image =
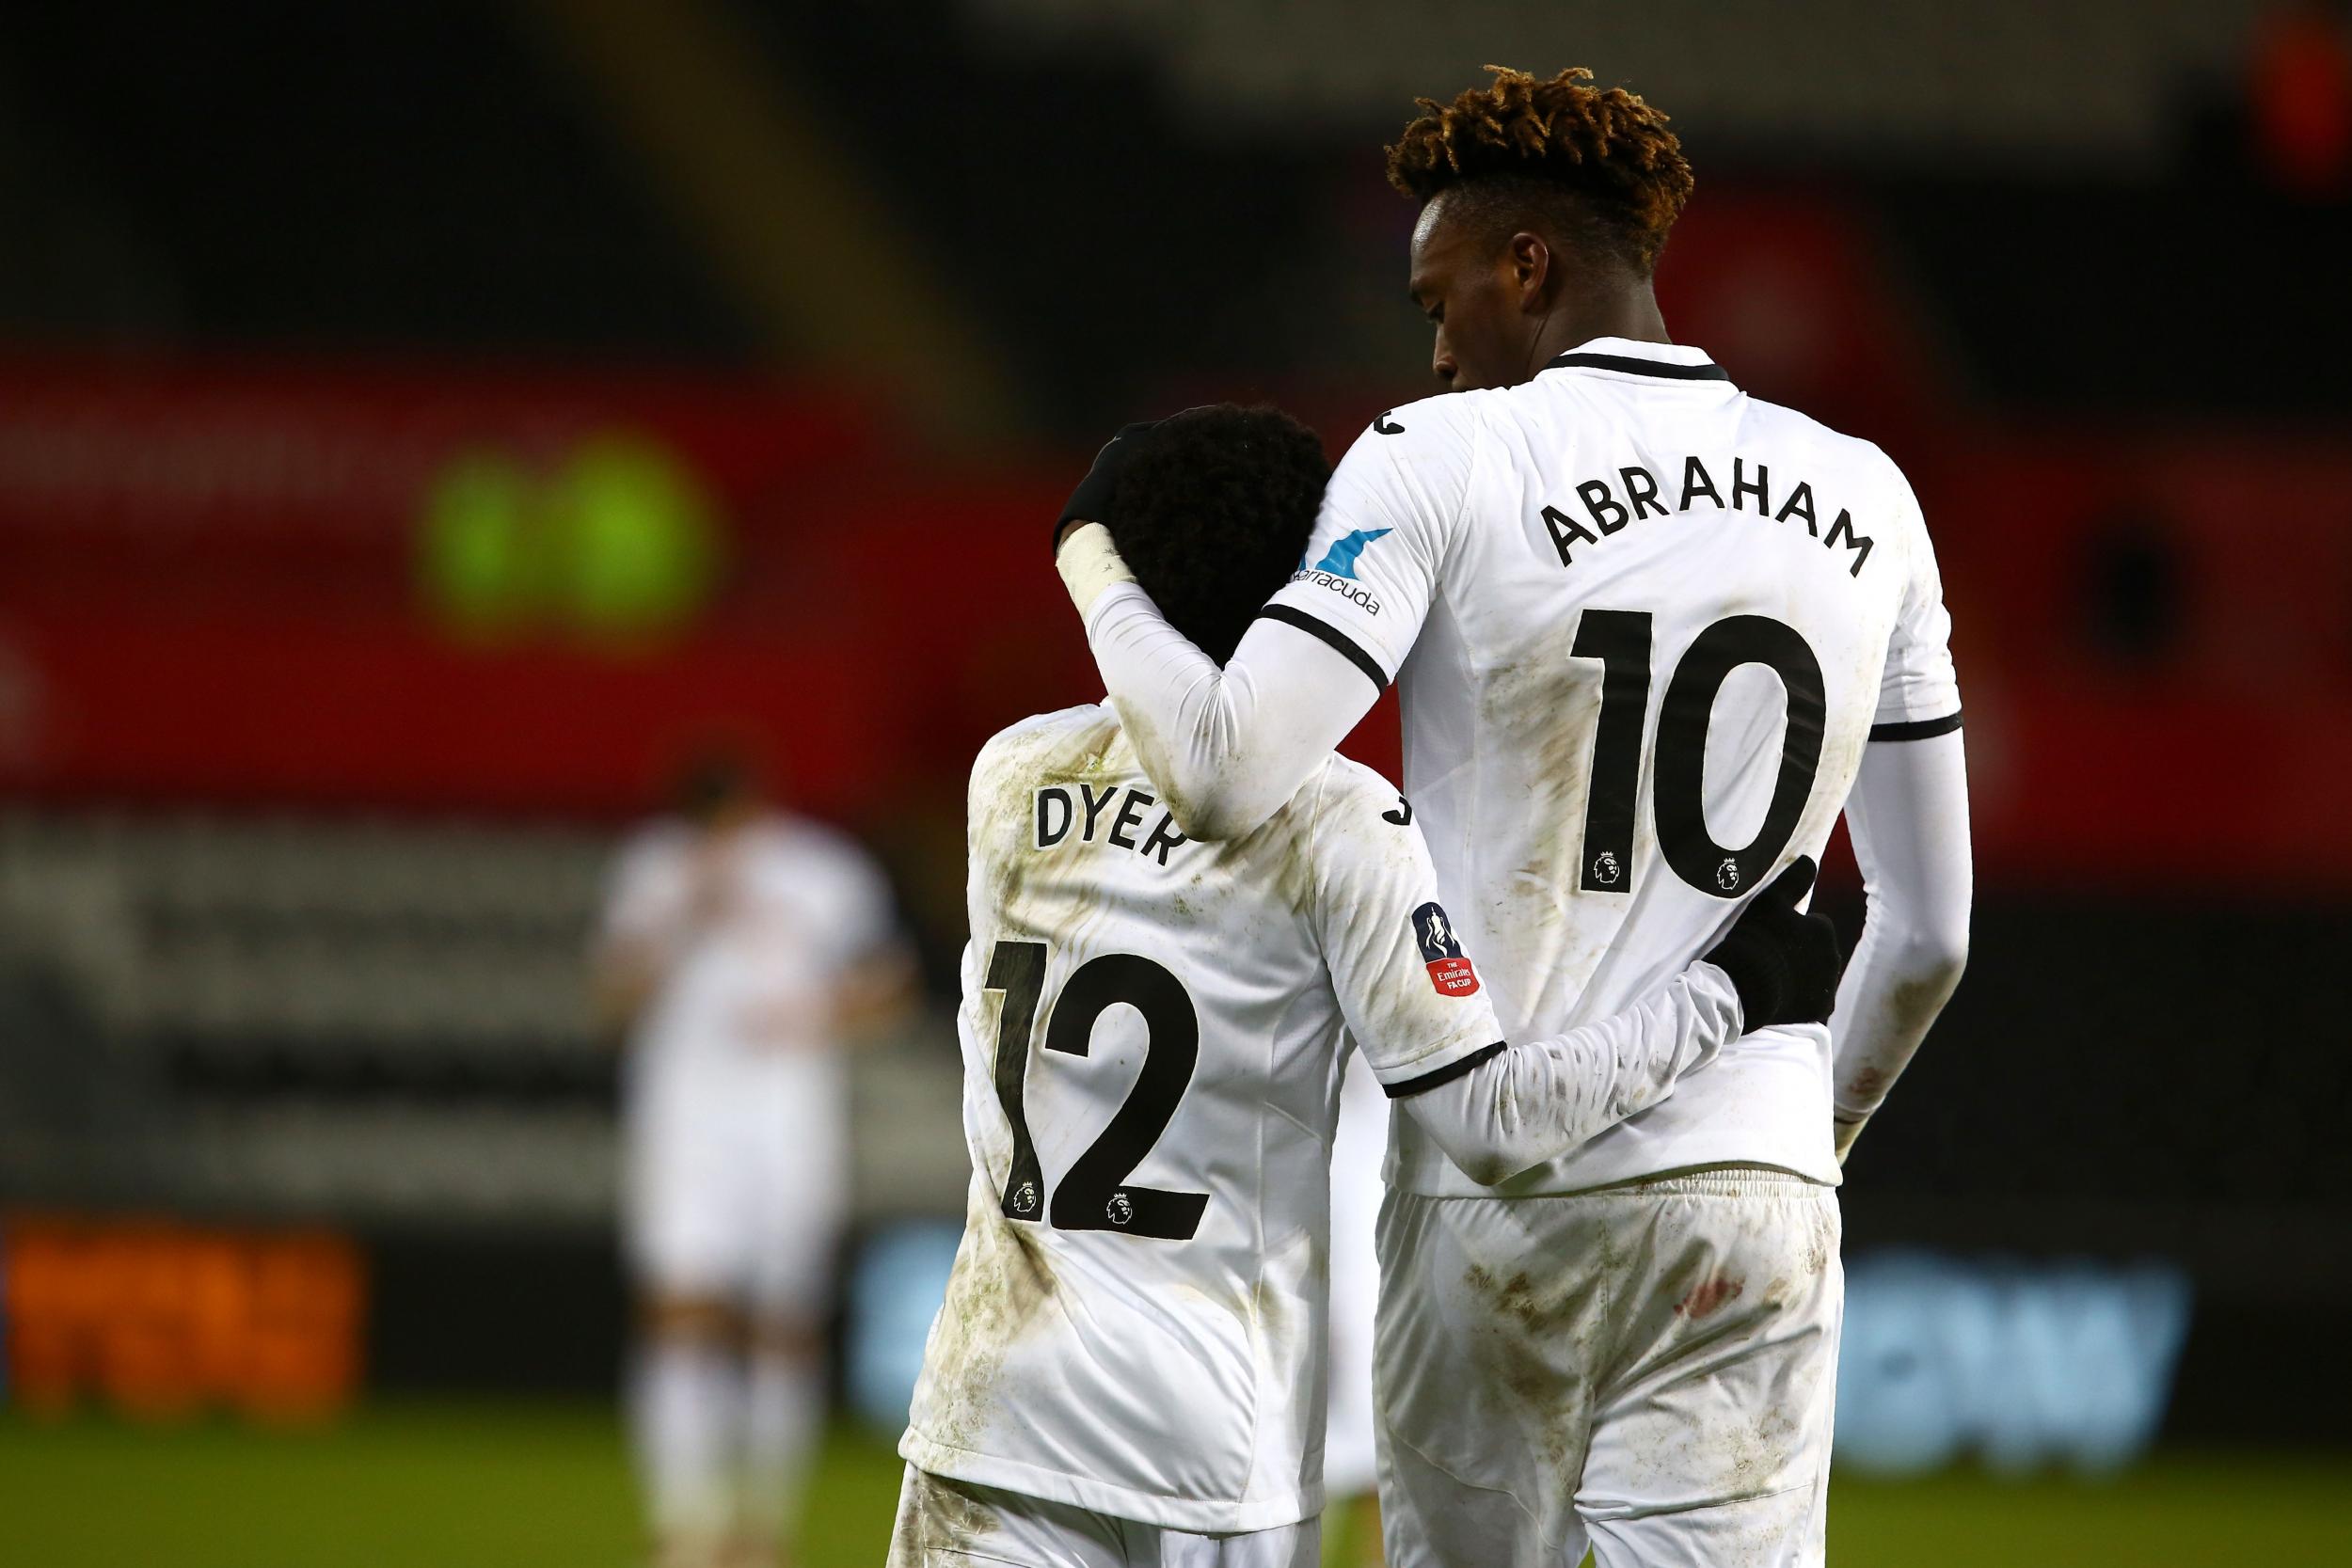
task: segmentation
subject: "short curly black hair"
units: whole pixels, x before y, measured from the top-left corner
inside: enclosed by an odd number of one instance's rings
[[[1169,624],[1216,661],[1224,664],[1263,606],[1299,565],[1331,470],[1318,436],[1303,423],[1274,407],[1217,404],[1188,409],[1152,425],[1120,473],[1104,522],[1121,557]]]
[[[1652,274],[1672,226],[1694,189],[1692,169],[1664,114],[1622,87],[1596,88],[1591,71],[1572,67],[1547,80],[1505,67],[1488,66],[1493,81],[1460,92],[1450,103],[1419,98],[1420,114],[1387,150],[1387,173],[1394,188],[1424,203],[1448,191],[1460,191],[1482,227],[1507,239],[1514,220],[1532,211],[1551,213],[1564,231],[1575,234],[1589,251],[1614,255],[1640,277]]]

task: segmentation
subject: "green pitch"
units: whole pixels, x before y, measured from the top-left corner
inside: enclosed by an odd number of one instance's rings
[[[52,1425],[0,1415],[0,1563],[74,1568],[632,1568],[638,1560],[633,1498],[620,1433],[612,1412],[595,1407],[383,1404],[326,1432],[262,1433],[229,1421],[154,1431],[90,1418]],[[2107,1484],[2054,1480],[2013,1485],[1965,1473],[1906,1485],[1840,1481],[1834,1494],[1830,1548],[1840,1568],[1936,1568],[1962,1564],[2266,1568],[2352,1563],[2352,1458],[2171,1457]],[[888,1442],[844,1429],[829,1445],[805,1531],[802,1568],[880,1568],[899,1470]]]

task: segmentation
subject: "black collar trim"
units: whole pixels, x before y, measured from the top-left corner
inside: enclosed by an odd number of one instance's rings
[[[1597,353],[1567,352],[1550,360],[1545,368],[1589,368],[1680,380],[1727,382],[1731,379],[1726,372],[1713,363],[1686,364]]]

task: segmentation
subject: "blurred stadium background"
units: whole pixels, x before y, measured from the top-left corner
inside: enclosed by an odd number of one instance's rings
[[[2341,977],[2352,895],[2352,19],[2298,0],[1662,0],[1620,8],[1517,0],[945,0],[24,4],[0,10],[0,1561],[29,1564],[626,1563],[638,1537],[615,1407],[626,1306],[612,1230],[615,1059],[591,1025],[581,958],[607,854],[686,748],[726,735],[885,859],[927,965],[920,1022],[856,1062],[856,1215],[838,1307],[839,1423],[807,1527],[810,1564],[879,1562],[897,1474],[889,1449],[961,1207],[951,995],[961,924],[962,771],[995,727],[1098,690],[1045,556],[1045,524],[1095,441],[1121,420],[1215,397],[1276,400],[1343,445],[1375,412],[1425,390],[1426,331],[1401,297],[1409,207],[1379,183],[1379,148],[1418,93],[1451,95],[1486,62],[1588,66],[1670,109],[1701,174],[1660,277],[1669,323],[1755,390],[1881,442],[1915,478],[1943,557],[1968,700],[1981,882],[1970,976],[1848,1172],[1851,1309],[1832,1546],[1844,1563],[2351,1562],[2352,1041]],[[1354,743],[1392,767],[1391,709]],[[1824,896],[1858,915],[1850,864]]]

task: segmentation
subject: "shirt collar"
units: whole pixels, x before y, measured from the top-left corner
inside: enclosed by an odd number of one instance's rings
[[[1690,345],[1640,341],[1613,337],[1595,338],[1551,359],[1544,369],[1585,369],[1681,381],[1730,381],[1730,377],[1700,349]]]

